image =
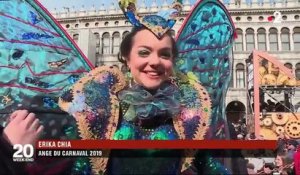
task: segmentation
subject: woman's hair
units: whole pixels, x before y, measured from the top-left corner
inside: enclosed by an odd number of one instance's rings
[[[277,153],[277,155],[278,156],[282,159],[283,165],[284,166],[288,164],[294,163],[293,162],[293,158],[289,156],[290,155],[286,152],[281,152]]]
[[[131,32],[126,35],[122,41],[120,47],[120,51],[118,55],[118,60],[122,63],[126,65],[127,60],[124,58],[129,58],[130,53],[133,45],[133,39],[136,34],[140,31],[143,30],[147,30],[147,29],[143,27],[141,28],[134,27]],[[168,35],[170,37],[172,44],[172,52],[173,58],[176,58],[178,54],[178,49],[177,49],[175,41],[170,31],[169,31],[165,34]]]

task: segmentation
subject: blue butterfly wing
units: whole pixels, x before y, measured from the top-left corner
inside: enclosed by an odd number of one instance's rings
[[[90,71],[92,66],[66,33],[47,11],[36,1],[28,0],[15,0],[13,1],[2,1],[0,7],[0,76],[0,90],[1,98],[0,110],[8,112],[20,108],[26,109],[39,108],[36,110],[59,110],[56,97],[60,95],[63,89],[70,84],[74,83],[82,73]]]
[[[72,139],[77,138],[76,122],[73,118],[62,111],[58,105],[58,98],[61,94],[64,88],[76,82],[82,74],[91,70],[93,66],[88,61],[69,36],[47,11],[35,0],[11,0],[7,1],[1,1],[0,6],[0,107],[0,124],[5,125],[11,112],[17,109],[27,109],[35,113],[45,128],[42,138],[47,139]],[[51,174],[71,173],[66,169],[73,163],[66,159],[61,159],[57,160],[53,158],[51,160],[45,159],[40,159],[29,166],[36,174],[41,174],[46,171]]]
[[[222,138],[226,137],[226,121],[224,111],[224,102],[226,93],[230,79],[232,61],[230,57],[234,31],[234,27],[230,17],[226,9],[219,1],[211,0],[202,0],[197,3],[182,27],[179,31],[176,41],[179,52],[179,56],[176,62],[176,69],[181,72],[188,75],[191,74],[205,87],[209,94],[212,104],[211,119],[211,123],[209,131],[206,136],[208,138]]]

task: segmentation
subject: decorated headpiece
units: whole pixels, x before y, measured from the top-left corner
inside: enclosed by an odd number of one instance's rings
[[[128,19],[132,25],[133,24],[136,27],[145,27],[155,34],[158,38],[162,37],[167,31],[173,27],[176,22],[176,18],[179,14],[181,12],[182,6],[182,0],[175,0],[169,9],[160,11],[156,14],[154,15],[150,15],[140,16],[137,14],[136,7],[136,0],[119,0],[119,5],[124,14]]]

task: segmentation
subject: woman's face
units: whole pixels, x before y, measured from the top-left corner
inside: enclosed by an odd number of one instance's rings
[[[283,166],[283,161],[281,156],[277,156],[275,160],[275,163],[277,167]]]
[[[169,78],[172,73],[173,64],[172,43],[171,38],[167,35],[160,39],[156,38],[156,37],[153,33],[146,29],[140,31],[134,36],[132,48],[128,58],[126,58],[128,66],[135,81],[139,84],[150,90],[154,90],[158,89],[163,82]]]

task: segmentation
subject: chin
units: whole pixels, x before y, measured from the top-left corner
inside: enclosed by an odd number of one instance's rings
[[[162,82],[163,81],[157,82],[158,81],[152,82],[150,81],[146,83],[143,83],[143,86],[147,89],[151,90],[155,90],[159,88],[161,86]]]
[[[149,90],[155,90],[159,88],[161,86],[159,85],[144,85],[145,88]]]

